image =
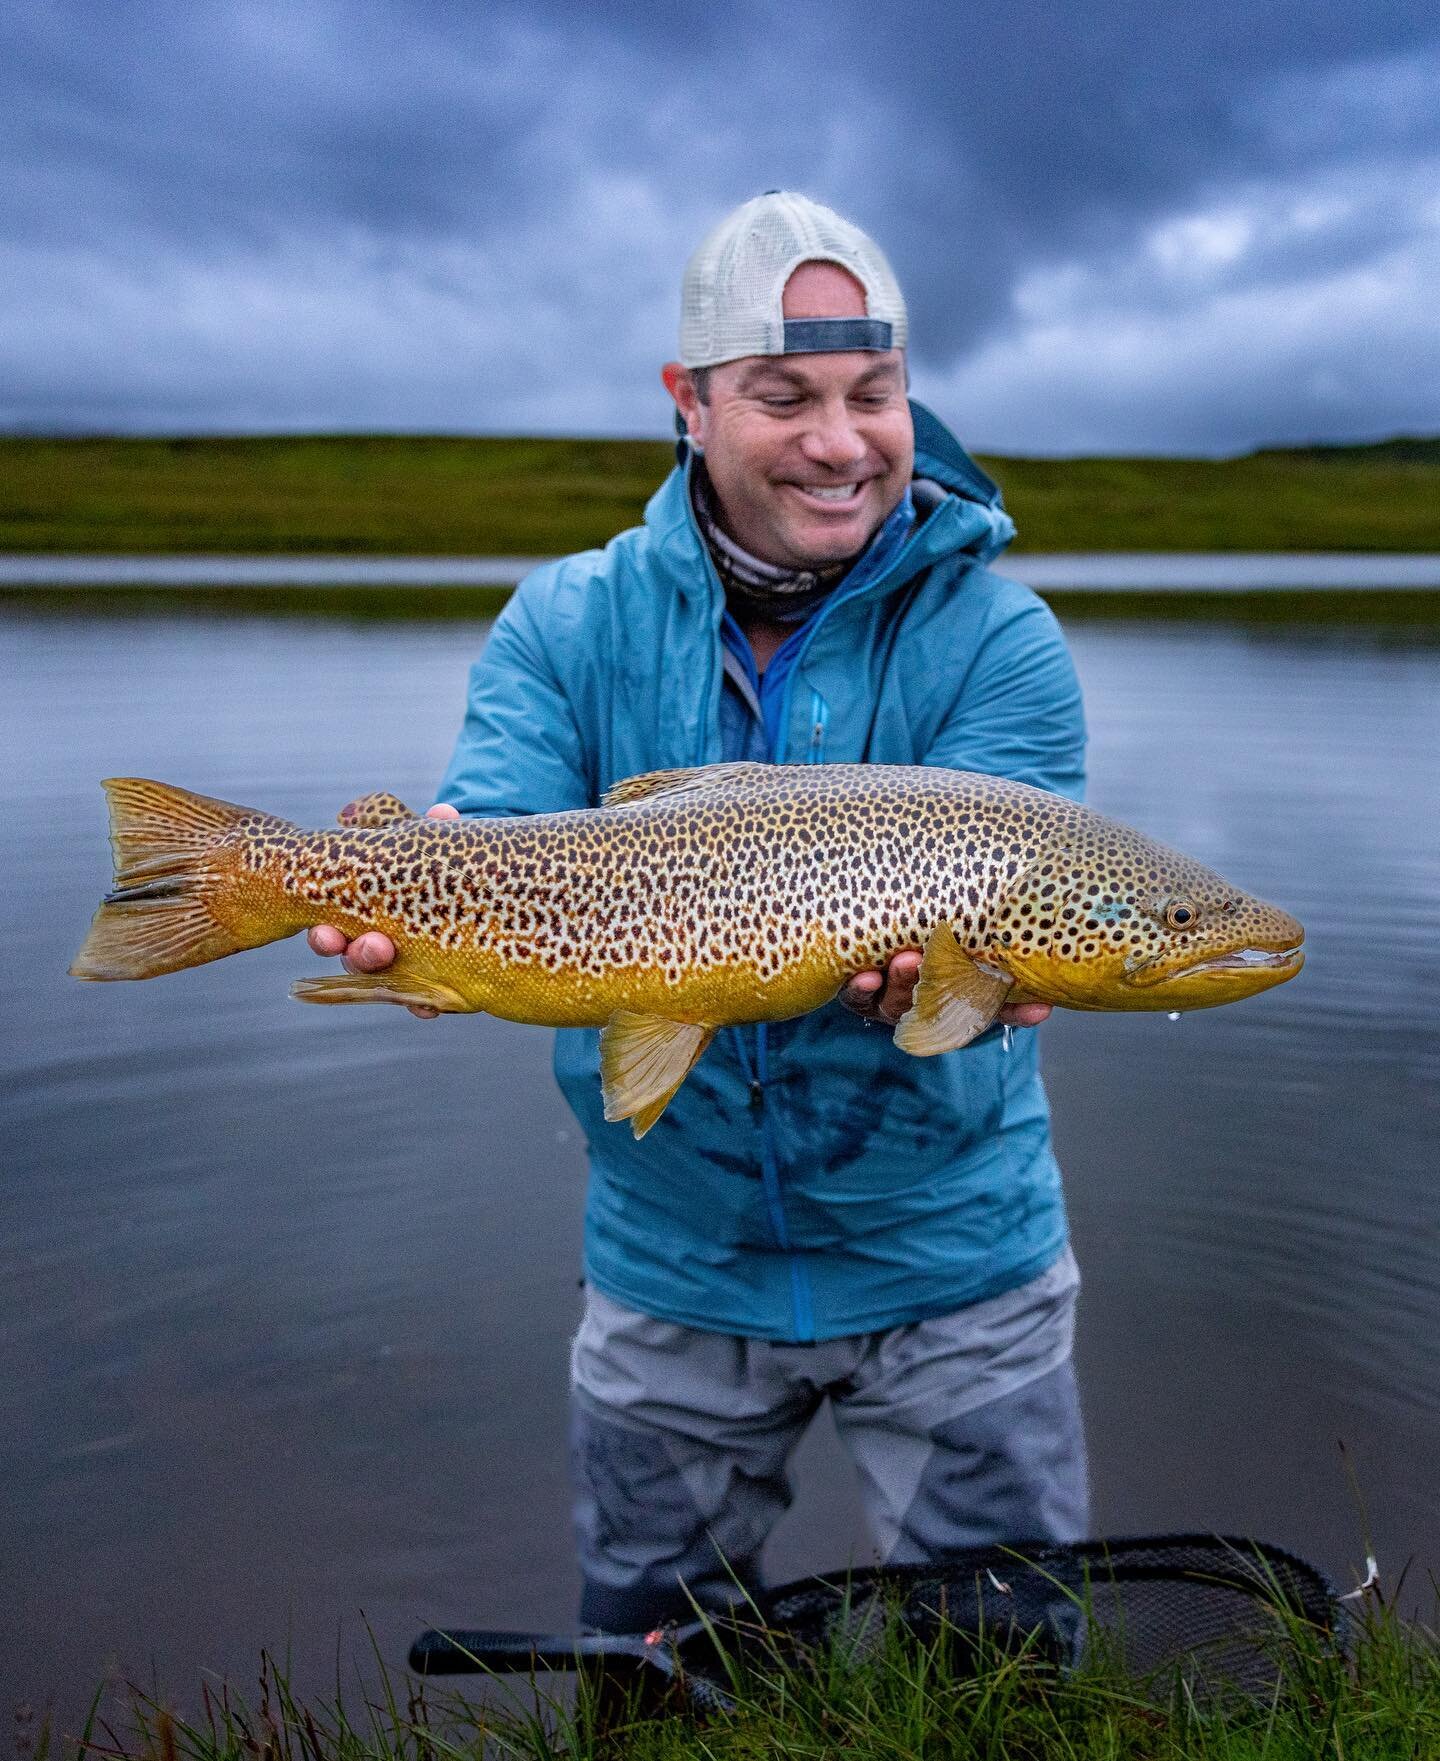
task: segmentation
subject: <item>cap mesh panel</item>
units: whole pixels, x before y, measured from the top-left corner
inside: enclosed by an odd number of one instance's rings
[[[687,265],[682,285],[680,361],[689,368],[707,366],[751,355],[770,355],[784,353],[782,298],[788,278],[802,262],[832,261],[852,274],[865,292],[867,316],[891,323],[893,347],[906,346],[908,317],[899,285],[883,253],[867,235],[827,207],[793,192],[778,192],[742,204],[706,237]]]

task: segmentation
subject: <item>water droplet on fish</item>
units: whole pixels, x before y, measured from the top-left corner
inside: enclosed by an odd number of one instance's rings
[[[1002,1024],[1002,1047],[1004,1051],[1008,1053],[1012,1048],[1013,1036],[1013,1028],[1008,1024]]]
[[[1170,1011],[1167,1017],[1170,1021],[1175,1022],[1181,1020],[1181,1012],[1177,1011]]]

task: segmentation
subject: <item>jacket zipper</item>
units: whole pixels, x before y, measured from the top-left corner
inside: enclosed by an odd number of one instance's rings
[[[784,1208],[782,1186],[766,1092],[768,1083],[768,1027],[764,1023],[755,1025],[754,1057],[750,1053],[745,1027],[732,1029],[740,1065],[749,1085],[750,1101],[760,1129],[762,1186],[770,1225],[778,1247],[787,1254],[791,1283],[793,1329],[797,1343],[815,1342],[814,1304],[808,1269],[802,1257],[792,1249]],[[779,725],[781,743],[788,739],[792,687],[818,627],[833,608],[833,601],[822,607],[784,684]],[[805,762],[823,763],[830,710],[823,698],[812,686],[811,733]],[[866,593],[883,584],[898,567],[908,542],[886,571],[865,587]],[[709,716],[702,721],[697,763],[705,763],[705,741]],[[714,586],[724,595],[712,562],[702,542],[706,565]],[[715,663],[712,655],[707,680],[707,701],[714,683]],[[771,762],[782,762],[781,753],[771,750]]]
[[[807,762],[814,764],[824,763],[829,714],[828,705],[820,694],[812,688],[811,709],[811,732]]]

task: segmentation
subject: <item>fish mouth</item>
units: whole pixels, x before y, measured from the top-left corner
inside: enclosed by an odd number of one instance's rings
[[[1242,971],[1276,971],[1292,977],[1304,965],[1305,955],[1299,944],[1281,950],[1250,948],[1235,950],[1165,975],[1168,983],[1211,973]]]

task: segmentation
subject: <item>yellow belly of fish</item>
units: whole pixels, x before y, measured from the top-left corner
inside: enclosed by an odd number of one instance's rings
[[[848,973],[824,933],[813,931],[803,956],[772,976],[763,976],[755,964],[741,960],[684,969],[676,982],[668,973],[642,964],[597,975],[554,959],[548,966],[542,951],[527,958],[503,958],[483,948],[448,950],[382,922],[370,925],[386,930],[397,945],[397,960],[382,976],[393,989],[443,987],[454,993],[458,1007],[518,1022],[553,1027],[603,1027],[618,1010],[711,1027],[788,1019],[808,1012],[833,999]]]

